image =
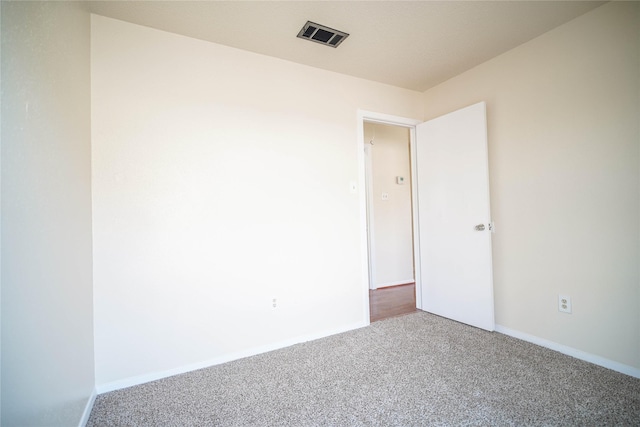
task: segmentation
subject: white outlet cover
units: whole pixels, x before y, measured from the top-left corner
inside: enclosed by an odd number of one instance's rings
[[[558,311],[566,313],[571,314],[572,312],[571,298],[569,296],[560,294],[559,296],[558,294]]]

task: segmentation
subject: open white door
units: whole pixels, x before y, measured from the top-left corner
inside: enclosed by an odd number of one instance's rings
[[[486,105],[482,102],[418,125],[416,129],[416,151],[420,261],[423,310],[490,331],[495,329],[494,314],[489,192],[486,117]]]

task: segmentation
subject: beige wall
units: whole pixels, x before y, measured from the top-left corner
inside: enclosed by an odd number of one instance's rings
[[[92,97],[95,324],[97,384],[104,390],[313,337],[364,325],[366,285],[363,275],[360,227],[362,193],[351,194],[350,183],[359,180],[357,140],[357,108],[413,118],[422,115],[420,94],[98,16],[92,16]]]
[[[495,288],[496,322],[504,327],[612,360],[639,369],[640,365],[639,201],[640,93],[640,3],[613,2],[603,6],[530,42],[479,66],[424,93],[425,120],[484,99],[487,103],[492,209],[497,229],[493,242]],[[558,313],[557,297],[561,293],[572,297],[573,315]]]
[[[372,123],[364,123],[364,141],[368,147],[371,165],[371,201],[368,206],[372,208],[371,225],[373,241],[371,280],[375,288],[412,282],[414,278],[413,257],[413,241],[411,187],[411,174],[409,148],[409,128]],[[399,185],[396,180],[397,175],[405,178],[405,184]],[[386,193],[389,197],[383,201],[381,193]],[[373,140],[373,145],[368,144]]]
[[[2,2],[2,115],[1,126],[2,148],[2,308],[2,426],[79,425],[94,388],[91,237],[90,76],[90,16],[78,3],[40,2]]]

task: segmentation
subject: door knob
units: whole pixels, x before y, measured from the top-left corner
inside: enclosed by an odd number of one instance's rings
[[[485,225],[483,224],[478,224],[480,225],[476,225],[475,228],[476,231],[484,231],[485,229]]]

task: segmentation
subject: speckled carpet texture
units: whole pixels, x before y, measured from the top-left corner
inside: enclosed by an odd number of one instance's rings
[[[640,426],[640,380],[594,365],[497,333],[491,333],[422,312],[372,323],[369,327],[137,386],[100,395],[96,399],[88,426],[447,426],[451,425],[516,426]]]

